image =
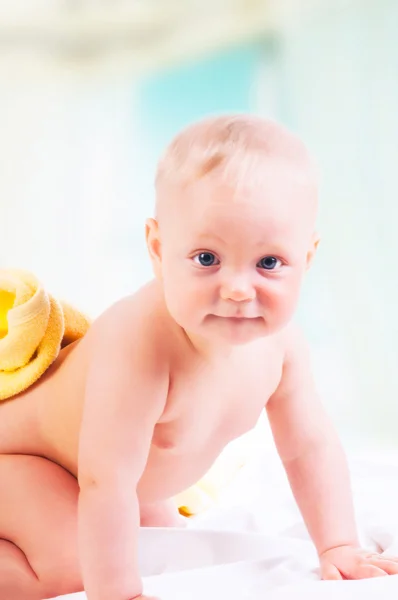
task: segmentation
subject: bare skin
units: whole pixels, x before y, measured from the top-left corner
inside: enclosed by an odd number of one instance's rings
[[[264,393],[269,397],[279,384],[282,362],[281,341],[276,352],[275,345],[263,340],[257,342],[258,349],[271,355],[266,357],[271,373],[258,375],[263,362],[263,356],[255,362],[249,354],[246,376],[225,386],[225,377],[230,378],[234,368],[243,367],[241,359],[247,352],[237,354],[235,366],[229,357],[222,358],[215,364],[210,364],[201,358],[175,323],[166,317],[166,311],[157,282],[153,281],[135,295],[125,299],[110,309],[92,327],[84,338],[63,349],[54,364],[37,384],[15,398],[0,405],[0,454],[21,454],[43,456],[60,465],[76,478],[78,477],[78,448],[87,381],[87,372],[96,348],[97,335],[104,322],[114,318],[114,314],[122,312],[121,328],[130,315],[131,330],[134,331],[134,315],[139,312],[142,324],[155,341],[168,335],[169,349],[162,348],[171,364],[169,375],[173,383],[165,401],[164,411],[155,426],[148,464],[138,486],[143,505],[170,497],[187,488],[207,471],[226,443],[253,428],[264,406]],[[203,464],[193,465],[188,453],[202,445]],[[246,418],[242,421],[241,409],[242,395],[247,395]],[[162,480],[152,477],[157,468],[162,468]],[[234,427],[222,427],[228,415]],[[215,447],[208,443],[215,438],[217,442]],[[196,427],[202,420],[205,427]],[[214,394],[220,399],[214,403]],[[256,384],[259,378],[262,389]],[[158,315],[154,322],[154,311]]]
[[[190,183],[169,184],[160,171],[157,216],[147,222],[147,241],[156,279],[136,293],[112,306],[94,323],[85,338],[63,350],[49,371],[28,391],[0,405],[0,597],[6,600],[37,600],[84,589],[89,600],[127,600],[144,597],[137,559],[137,536],[139,525],[178,525],[181,521],[171,498],[201,479],[228,443],[253,428],[264,408],[267,412],[277,448],[293,492],[319,556],[323,579],[359,578],[398,573],[398,559],[370,555],[359,548],[346,461],[338,439],[315,390],[306,343],[301,333],[291,324],[303,278],[315,254],[318,239],[314,232],[315,185],[300,146],[272,125],[270,138],[277,140],[261,164],[260,180],[247,184],[222,177],[219,146],[215,159],[207,155],[205,175]],[[229,123],[227,129],[235,144],[249,144],[253,129],[253,147],[258,151],[260,123],[237,125],[250,136],[239,141]],[[206,143],[217,134],[205,128],[202,136]]]
[[[89,366],[96,353],[96,343],[106,321],[112,320],[113,327],[121,314],[120,328],[125,329],[125,322],[129,322],[134,332],[134,316],[139,313],[141,322],[136,328],[145,327],[155,341],[166,337],[170,343],[163,359],[171,364],[169,374],[172,385],[165,401],[164,409],[154,428],[148,462],[137,486],[142,525],[160,526],[181,525],[176,505],[166,501],[196,482],[209,469],[226,443],[253,428],[264,406],[264,394],[269,397],[279,384],[282,361],[281,340],[260,340],[250,354],[241,351],[232,362],[230,357],[223,357],[210,364],[198,355],[189,340],[167,316],[157,283],[153,282],[138,293],[112,308],[94,325],[85,338],[61,351],[59,357],[39,383],[17,397],[0,405],[0,471],[2,482],[7,478],[7,494],[0,493],[0,515],[7,515],[6,522],[0,523],[2,537],[21,546],[36,574],[43,579],[43,591],[49,596],[83,589],[78,563],[76,542],[79,459],[78,449]],[[68,490],[68,503],[57,513],[53,507],[53,494],[46,492],[52,481]],[[65,524],[57,542],[71,554],[67,557],[51,553],[43,540],[44,531],[54,543],[54,527],[60,528],[61,523]],[[8,526],[10,512],[26,515],[26,521]],[[67,574],[75,573],[75,580],[60,583],[60,577]],[[265,356],[271,372],[259,375]],[[26,564],[26,583],[30,586],[34,578]],[[246,361],[245,375],[234,379],[232,375],[244,367]],[[42,559],[47,565],[41,572],[41,555],[44,551],[50,553]],[[241,405],[243,396],[247,398],[243,419]],[[30,507],[35,519],[26,513],[26,506]],[[45,581],[48,572],[52,573],[52,582]],[[20,597],[29,598],[24,588]],[[130,357],[125,356],[127,366]],[[32,598],[42,597],[35,593]],[[38,581],[37,590],[42,589]],[[55,520],[54,526],[47,525]]]

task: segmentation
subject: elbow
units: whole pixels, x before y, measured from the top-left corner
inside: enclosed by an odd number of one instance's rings
[[[78,483],[80,492],[88,490],[93,490],[98,489],[101,479],[97,476],[83,472],[78,474]]]
[[[287,465],[301,461],[311,460],[315,457],[321,459],[327,455],[339,455],[343,450],[341,443],[338,439],[315,438],[289,452],[281,453],[280,457],[284,465]]]
[[[109,487],[112,483],[110,476],[101,470],[85,469],[80,467],[78,475],[78,483],[80,490],[80,492],[85,491],[95,491],[100,489]]]
[[[125,493],[131,495],[136,493],[136,483],[134,478],[123,473],[118,472],[116,469],[110,473],[102,471],[93,472],[93,471],[83,471],[78,474],[78,483],[80,491],[80,494],[101,494],[101,495]]]

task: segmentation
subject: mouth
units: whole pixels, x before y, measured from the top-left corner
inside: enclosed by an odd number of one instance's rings
[[[220,319],[237,323],[242,322],[247,322],[252,321],[250,322],[258,321],[262,318],[260,317],[250,317],[239,315],[226,316],[214,315],[217,319]]]
[[[250,317],[246,317],[238,315],[235,315],[233,316],[222,317],[229,320],[238,321],[245,321],[252,320],[252,318]]]

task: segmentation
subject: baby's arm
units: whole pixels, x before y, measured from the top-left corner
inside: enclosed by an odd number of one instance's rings
[[[397,564],[393,561],[388,572],[388,566],[380,564],[380,558],[369,557],[358,549],[359,544],[355,521],[348,466],[340,441],[320,401],[314,386],[310,368],[309,351],[303,338],[299,332],[294,332],[289,342],[280,386],[267,405],[267,411],[278,452],[282,460],[293,492],[311,537],[321,558],[322,576],[327,579],[358,578],[381,575],[389,572],[398,572]]]
[[[156,348],[145,332],[139,319],[132,315],[129,306],[122,303],[118,309],[111,309],[95,332],[95,351],[88,377],[79,453],[79,548],[83,578],[88,600],[128,600],[139,596],[142,592],[142,585],[137,562],[137,541],[140,519],[136,487],[146,465],[154,427],[163,411],[167,396],[168,384],[168,369],[162,358],[161,346]]]

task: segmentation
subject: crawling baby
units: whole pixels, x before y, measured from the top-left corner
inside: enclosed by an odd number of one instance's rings
[[[252,116],[234,115],[206,119],[187,128],[173,140],[159,164],[156,180],[156,215],[146,223],[146,238],[155,278],[136,293],[116,303],[96,320],[84,338],[63,349],[54,363],[33,387],[0,405],[0,597],[5,600],[37,600],[85,589],[89,600],[126,600],[145,597],[137,561],[138,526],[179,526],[181,518],[171,498],[203,477],[227,443],[253,428],[265,408],[276,445],[294,495],[319,556],[321,575],[323,579],[356,579],[398,573],[398,558],[366,553],[359,547],[346,461],[341,445],[313,386],[306,342],[292,321],[304,276],[311,263],[319,240],[314,231],[317,205],[317,187],[314,166],[303,144],[280,125]]]

